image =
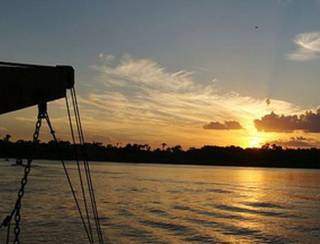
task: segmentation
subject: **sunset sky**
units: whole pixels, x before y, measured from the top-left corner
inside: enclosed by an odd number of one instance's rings
[[[274,143],[288,147],[311,147],[320,146],[320,109],[318,112],[320,84],[320,0],[296,1],[292,0],[252,1],[205,0],[197,1],[186,0],[84,1],[9,1],[0,3],[0,60],[7,61],[46,64],[72,64],[76,70],[76,86],[80,102],[80,107],[87,140],[108,143],[147,143],[157,148],[164,142],[171,146],[179,144],[185,147],[208,145],[238,145],[244,147],[258,147],[267,142]],[[36,113],[35,107],[0,116],[0,137],[10,133],[14,139],[31,139]],[[49,108],[59,138],[68,139],[68,134],[64,99],[50,103]],[[42,138],[48,138],[45,133]]]

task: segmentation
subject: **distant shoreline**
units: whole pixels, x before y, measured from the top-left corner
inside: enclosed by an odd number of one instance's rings
[[[251,162],[244,163],[238,164],[240,163],[227,163],[229,164],[215,162],[213,163],[205,163],[197,162],[199,163],[177,162],[152,162],[130,161],[114,161],[100,160],[88,159],[89,163],[93,163],[110,164],[114,163],[121,164],[144,164],[146,165],[151,164],[168,165],[172,165],[199,166],[207,166],[230,167],[241,167],[246,168],[250,167],[255,168],[262,168],[285,169],[313,169],[320,170],[320,167],[299,166],[292,165],[287,166],[283,166],[281,163],[277,164],[275,163],[271,164],[267,162],[259,162],[249,163]],[[33,160],[38,160],[36,161],[42,160],[59,162],[60,160],[61,159],[49,158],[33,158]],[[76,159],[64,159],[67,161],[71,161],[76,162]],[[10,160],[11,165],[16,158],[9,158]],[[0,158],[2,159],[2,163],[6,163],[5,158]],[[24,158],[23,158],[24,162],[28,159]]]
[[[65,159],[65,160],[86,159],[89,161],[106,162],[131,163],[136,163],[173,164],[196,165],[228,166],[239,167],[293,168],[320,169],[320,149],[315,148],[305,149],[285,149],[279,146],[273,145],[261,148],[244,148],[233,146],[224,147],[214,146],[204,146],[200,148],[190,148],[184,151],[179,145],[172,147],[167,147],[152,149],[147,145],[131,144],[121,147],[113,145],[104,145],[100,143],[87,143],[84,145],[74,145],[69,142],[62,141],[57,144],[51,141],[47,143],[38,143],[34,144],[28,141],[7,142],[0,140],[0,158],[18,158],[25,159],[30,157],[35,159],[54,160]]]

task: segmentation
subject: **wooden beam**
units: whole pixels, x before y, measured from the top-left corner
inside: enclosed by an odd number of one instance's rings
[[[18,110],[28,107],[62,98],[66,96],[66,90],[72,88],[74,85],[74,70],[72,66],[47,66],[0,62],[0,114]]]

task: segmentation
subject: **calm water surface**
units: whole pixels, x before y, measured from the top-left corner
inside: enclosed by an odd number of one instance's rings
[[[106,163],[93,163],[92,168],[102,226],[105,236],[112,243],[275,243],[320,243],[320,170],[248,168],[170,165],[157,165]],[[76,211],[61,167],[58,162],[36,161],[32,170],[23,204],[22,243],[87,243],[84,232]],[[0,161],[0,218],[4,217],[14,203],[23,168],[13,167],[11,163]],[[76,170],[71,163],[71,174],[76,180]],[[3,230],[0,234],[0,243],[2,243],[4,235]]]

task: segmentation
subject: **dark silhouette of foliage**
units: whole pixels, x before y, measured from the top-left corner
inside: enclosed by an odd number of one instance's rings
[[[9,142],[11,137],[12,136],[8,134],[4,137],[3,141],[5,142]]]
[[[161,148],[152,149],[148,144],[129,144],[122,146],[118,143],[114,145],[109,144],[105,145],[99,142],[87,143],[83,146],[79,145],[74,145],[67,141],[59,141],[57,146],[52,140],[46,143],[42,142],[33,145],[32,141],[19,140],[15,142],[9,141],[10,137],[5,137],[0,142],[0,157],[5,158],[27,158],[33,153],[32,158],[58,160],[62,157],[67,160],[76,159],[75,152],[78,152],[78,159],[85,158],[91,161],[132,162],[139,163],[159,163],[182,164],[216,165],[233,166],[279,167],[306,168],[320,168],[320,149],[315,148],[305,149],[289,149],[273,144],[266,144],[259,148],[243,148],[235,146],[231,146],[223,147],[206,145],[200,148],[192,147],[184,151],[180,145],[170,147],[164,143],[160,144]],[[35,150],[31,149],[35,146]]]

